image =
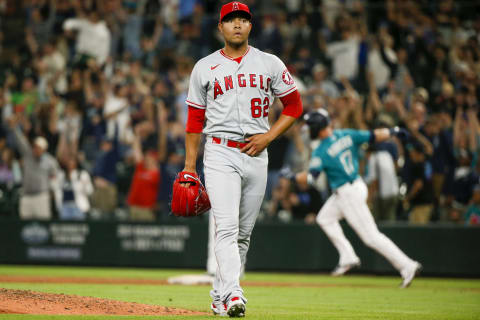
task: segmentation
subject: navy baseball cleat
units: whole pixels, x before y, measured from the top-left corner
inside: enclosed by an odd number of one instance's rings
[[[420,273],[422,269],[422,265],[420,263],[416,262],[415,262],[413,266],[409,268],[403,269],[401,273],[403,280],[401,284],[400,283],[400,288],[406,288],[410,285],[414,278],[414,277]]]
[[[358,261],[356,262],[343,265],[338,265],[331,273],[332,276],[341,276],[343,275],[350,270],[361,265],[360,261]]]
[[[227,306],[227,313],[229,317],[244,317],[246,308],[244,301],[239,297],[234,297],[228,301]]]

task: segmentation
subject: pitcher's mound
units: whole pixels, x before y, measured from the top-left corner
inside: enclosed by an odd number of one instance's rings
[[[0,288],[0,314],[41,314],[64,315],[154,315],[158,316],[169,315],[203,315],[206,313],[167,307],[120,301],[90,297],[85,297],[73,295],[44,293],[27,290],[16,290]]]

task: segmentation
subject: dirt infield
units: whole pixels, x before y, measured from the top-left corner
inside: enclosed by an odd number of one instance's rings
[[[40,314],[63,315],[154,315],[158,316],[171,315],[203,315],[204,313],[174,308],[113,300],[62,294],[56,294],[37,292],[33,291],[4,289],[0,288],[0,314]]]

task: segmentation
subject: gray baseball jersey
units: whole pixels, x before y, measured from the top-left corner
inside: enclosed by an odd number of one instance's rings
[[[219,50],[198,61],[192,71],[186,103],[190,106],[202,109],[206,108],[206,122],[203,132],[204,134],[237,140],[241,139],[247,134],[266,133],[269,129],[268,115],[269,109],[275,97],[282,97],[297,90],[294,81],[283,62],[277,57],[250,46],[239,64]]]

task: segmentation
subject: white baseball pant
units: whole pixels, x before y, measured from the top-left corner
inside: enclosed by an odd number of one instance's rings
[[[213,143],[209,136],[205,145],[204,160],[204,167],[206,187],[209,195],[212,207],[210,211],[214,218],[216,232],[215,237],[215,254],[218,266],[211,295],[215,299],[219,298],[223,301],[227,301],[230,297],[237,296],[245,300],[239,280],[249,246],[251,234],[260,209],[266,188],[268,157],[266,149],[255,158],[240,152],[240,149],[226,146],[222,138],[222,144]]]
[[[368,192],[367,186],[360,177],[352,183],[347,183],[338,188],[329,198],[324,205],[317,216],[317,222],[327,235],[339,253],[339,265],[342,265],[359,262],[359,259],[350,243],[345,236],[338,221],[344,218],[365,244],[375,250],[382,255],[399,271],[413,266],[415,262],[403,253],[391,240],[378,230],[373,217],[366,203]]]

